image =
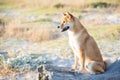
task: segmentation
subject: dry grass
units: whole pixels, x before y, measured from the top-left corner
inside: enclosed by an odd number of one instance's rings
[[[26,72],[25,71],[23,72],[17,71],[14,69],[8,67],[4,65],[2,68],[0,64],[0,75],[1,77],[8,76],[13,80],[17,80],[16,79],[14,76],[14,75],[22,73]],[[1,79],[1,78],[0,77],[0,79]]]
[[[4,57],[0,56],[0,70],[0,76],[7,76],[5,75],[9,76],[16,72],[16,71],[9,68],[5,66],[3,61],[5,60],[3,59],[1,59],[2,58]]]
[[[41,7],[52,7],[57,4],[60,3],[60,4],[64,4],[65,6],[69,6],[84,7],[89,6],[89,4],[93,3],[102,2],[115,4],[119,4],[120,1],[118,0],[86,0],[88,1],[82,0],[56,0],[58,1],[54,0],[33,0],[35,1],[31,0],[3,0],[5,1],[1,1],[1,3],[4,3],[8,5],[11,5],[18,8],[33,8],[34,6],[34,8],[38,7],[36,8]]]
[[[88,28],[88,32],[98,41],[105,40],[111,41],[115,41],[120,39],[120,25],[106,25],[102,26],[97,26]]]
[[[30,26],[32,25],[26,25],[15,22],[13,22],[9,23],[5,28],[4,33],[2,36],[2,37],[7,38],[11,38],[12,37],[20,39],[25,39],[31,41],[45,41],[54,39],[58,37],[59,35],[58,31],[57,33],[56,30],[52,29],[48,29],[50,28],[43,26],[45,27],[37,27],[37,28],[33,26],[35,25]]]
[[[16,73],[16,71],[9,69],[5,68],[1,68],[3,69],[0,69],[0,76],[7,76],[5,75],[9,76],[14,75],[12,74]]]

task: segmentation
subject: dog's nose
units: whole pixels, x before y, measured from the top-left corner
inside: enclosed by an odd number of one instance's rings
[[[56,27],[59,28],[60,28],[60,26]]]
[[[69,26],[66,27],[69,28]]]

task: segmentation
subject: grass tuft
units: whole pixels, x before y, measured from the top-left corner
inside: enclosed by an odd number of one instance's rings
[[[119,39],[120,39],[120,25],[108,25],[104,26],[99,26],[88,28],[88,33],[89,31],[91,35],[98,41],[102,40],[115,41]]]
[[[59,9],[57,8],[61,8],[65,7],[65,5],[61,3],[57,3],[53,5],[53,7]]]
[[[1,36],[5,38],[11,38],[12,37],[20,39],[25,39],[29,41],[38,41],[36,42],[41,41],[46,41],[58,38],[59,36],[59,32],[56,31],[56,29],[51,29],[47,27],[43,26],[45,27],[32,27],[34,26],[30,27],[30,25],[26,25],[14,22],[12,22],[7,25],[6,26],[3,31],[5,32],[1,32],[1,33],[5,34]]]
[[[94,8],[107,8],[112,6],[116,7],[117,5],[118,4],[114,4],[105,2],[95,2],[97,3],[93,3],[90,5]]]

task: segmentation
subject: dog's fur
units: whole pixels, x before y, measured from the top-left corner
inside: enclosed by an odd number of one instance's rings
[[[69,41],[69,43],[74,53],[75,61],[74,66],[73,64],[73,69],[75,70],[79,69],[77,67],[78,66],[78,62],[80,62],[80,68],[79,68],[80,73],[88,73],[93,74],[98,73],[102,73],[104,72],[106,68],[106,64],[103,60],[101,53],[94,39],[92,38],[94,37],[91,37],[85,28],[76,17],[69,13],[65,13],[62,19],[60,26],[57,27],[62,29],[61,30],[62,32],[67,31],[68,31]]]

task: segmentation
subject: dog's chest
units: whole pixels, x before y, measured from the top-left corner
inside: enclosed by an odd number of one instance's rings
[[[80,47],[80,39],[79,41],[81,34],[82,33],[75,34],[71,32],[68,32],[69,38],[69,43],[71,47],[76,49],[76,48]]]

